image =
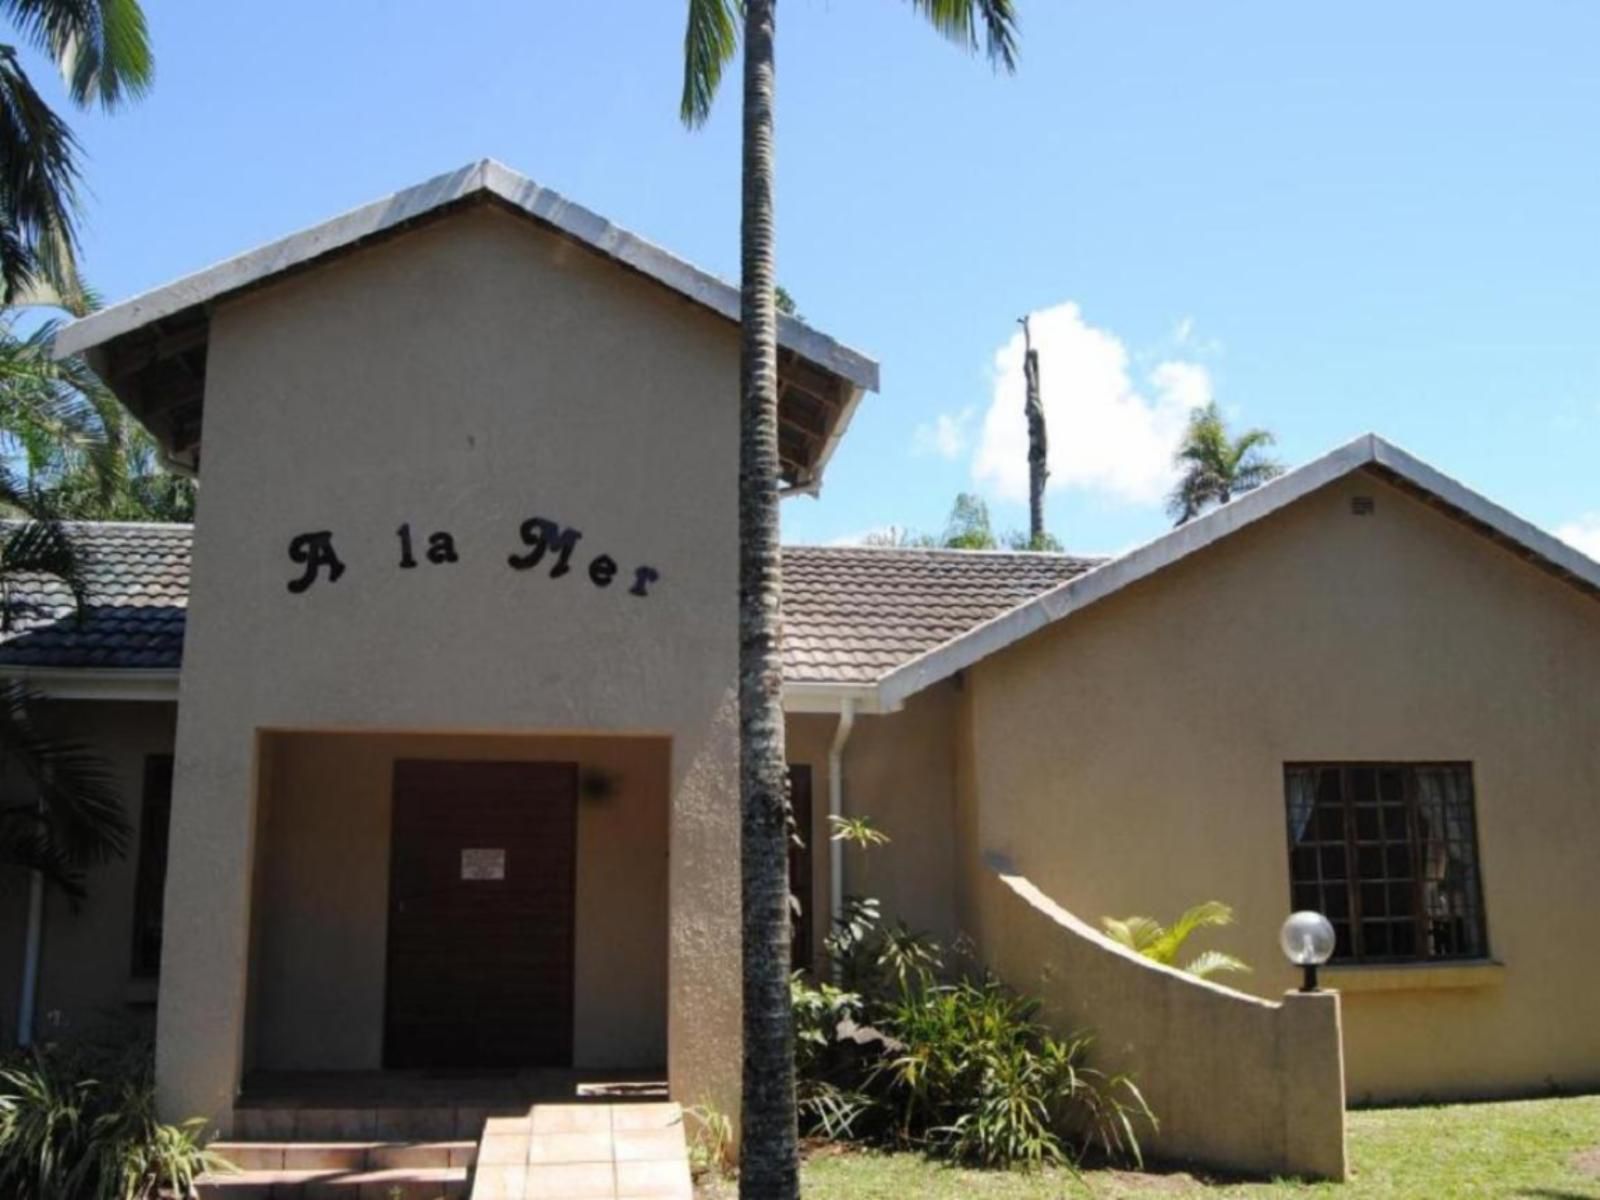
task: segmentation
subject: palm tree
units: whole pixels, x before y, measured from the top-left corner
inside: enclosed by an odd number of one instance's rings
[[[681,116],[691,128],[705,121],[726,66],[739,47],[741,15],[744,47],[742,169],[739,521],[739,647],[743,989],[743,1076],[741,1196],[786,1199],[799,1194],[792,1023],[788,971],[790,960],[787,867],[787,792],[779,657],[781,585],[779,568],[775,255],[773,198],[776,0],[688,0]],[[991,62],[1009,71],[1015,67],[1016,29],[1013,0],[910,0],[911,6],[945,36],[972,50],[982,45]]]
[[[1218,901],[1209,901],[1188,910],[1169,928],[1151,918],[1138,916],[1122,919],[1102,918],[1103,927],[1112,939],[1141,955],[1163,965],[1176,966],[1179,954],[1188,938],[1201,929],[1226,926],[1233,923],[1234,915],[1230,906]],[[1206,950],[1188,962],[1181,970],[1200,979],[1224,972],[1248,973],[1251,969],[1239,958],[1214,950]]]
[[[1230,436],[1224,419],[1215,401],[1191,412],[1188,427],[1173,461],[1184,472],[1168,499],[1168,510],[1179,526],[1196,517],[1209,504],[1225,504],[1235,497],[1283,474],[1283,466],[1262,452],[1276,440],[1268,430],[1249,429],[1237,437]]]
[[[15,45],[0,44],[0,286],[9,304],[36,290],[64,299],[76,295],[78,145],[70,129],[37,92],[21,66]],[[114,110],[124,99],[144,93],[153,75],[153,63],[144,16],[137,0],[0,0],[0,13],[10,18],[23,40],[57,62],[76,106]]]

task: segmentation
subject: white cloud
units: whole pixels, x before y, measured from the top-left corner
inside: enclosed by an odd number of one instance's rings
[[[1074,488],[1099,492],[1121,502],[1145,505],[1160,502],[1176,480],[1172,457],[1192,409],[1210,401],[1213,388],[1208,370],[1199,363],[1175,359],[1158,363],[1138,387],[1130,374],[1130,352],[1116,335],[1088,324],[1075,303],[1068,302],[1031,315],[1033,346],[1039,351],[1041,392],[1049,437],[1049,489]],[[1026,426],[1023,411],[1023,337],[1020,329],[995,354],[992,399],[984,417],[973,469],[975,479],[1007,500],[1026,500],[1028,483]]]
[[[949,460],[957,459],[966,449],[970,441],[970,427],[976,414],[974,409],[968,408],[956,414],[939,414],[932,423],[920,423],[913,432],[912,453],[916,455],[934,454]]]
[[[1590,512],[1573,521],[1562,524],[1555,531],[1557,536],[1591,558],[1600,561],[1600,512]]]

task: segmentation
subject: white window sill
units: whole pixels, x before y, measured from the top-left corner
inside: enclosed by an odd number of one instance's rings
[[[1319,982],[1326,987],[1350,993],[1417,991],[1484,988],[1503,983],[1506,968],[1503,962],[1485,959],[1448,961],[1444,962],[1332,966],[1321,969]]]

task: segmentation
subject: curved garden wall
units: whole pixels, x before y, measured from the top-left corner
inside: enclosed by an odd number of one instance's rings
[[[1088,1028],[1096,1034],[1094,1062],[1104,1069],[1131,1073],[1160,1121],[1159,1131],[1140,1135],[1147,1155],[1248,1173],[1343,1179],[1345,1174],[1343,1057],[1338,993],[1286,994],[1280,1002],[1268,1002],[1158,965],[1110,941],[999,862],[985,868],[977,899],[978,944],[989,968],[1010,987],[1040,999],[1043,1019],[1062,1033]]]

